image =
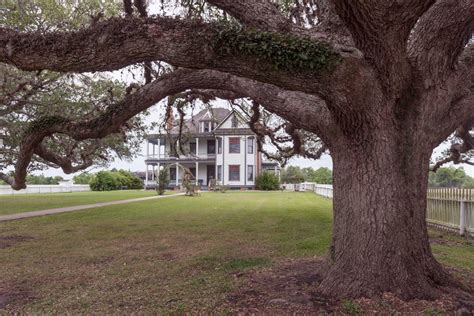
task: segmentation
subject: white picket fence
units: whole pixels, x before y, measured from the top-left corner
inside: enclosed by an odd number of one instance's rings
[[[460,232],[458,233],[462,235],[466,234],[474,236],[474,189],[448,189],[428,189],[427,212],[427,220],[430,225],[443,229]]]
[[[285,183],[280,186],[285,190],[292,191],[313,191],[318,194],[326,197],[331,198],[333,197],[333,190],[332,185],[320,184],[309,182],[303,182],[305,183],[290,184],[292,183],[288,184]]]
[[[427,221],[428,225],[438,228],[457,232],[461,235],[469,235],[474,236],[474,190],[460,189],[429,189],[427,199]],[[287,190],[296,191],[312,191],[325,197],[333,198],[333,189],[332,185],[320,184],[309,182],[296,184],[283,184],[282,187]]]
[[[30,194],[56,193],[81,192],[90,191],[89,185],[66,185],[68,186],[62,185],[28,185],[26,189],[23,189],[18,191],[14,190],[8,185],[0,185],[0,195],[7,195]]]

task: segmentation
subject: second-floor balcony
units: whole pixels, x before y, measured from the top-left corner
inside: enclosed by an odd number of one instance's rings
[[[168,161],[199,161],[204,160],[206,161],[211,160],[215,160],[216,156],[215,154],[204,153],[192,154],[194,153],[187,154],[183,154],[178,156],[176,155],[171,155],[167,153],[162,153],[160,154],[150,154],[146,156],[146,160]]]

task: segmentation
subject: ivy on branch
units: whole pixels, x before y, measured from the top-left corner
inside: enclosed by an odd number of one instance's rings
[[[275,69],[292,70],[296,70],[325,71],[333,69],[341,60],[341,56],[327,44],[313,40],[309,38],[271,32],[265,32],[234,27],[226,27],[217,33],[214,43],[214,48],[218,54],[223,55],[235,54],[236,52],[257,58],[257,60],[268,61]]]

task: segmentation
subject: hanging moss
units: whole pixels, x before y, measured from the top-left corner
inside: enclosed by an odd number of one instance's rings
[[[236,52],[255,57],[260,61],[264,61],[270,63],[275,69],[313,71],[321,71],[330,70],[339,63],[341,59],[340,55],[336,52],[327,44],[303,37],[297,37],[292,35],[243,29],[239,28],[226,28],[218,33],[214,42],[214,48],[219,55],[230,55]]]

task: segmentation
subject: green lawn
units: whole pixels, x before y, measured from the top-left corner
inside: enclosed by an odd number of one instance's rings
[[[187,312],[212,312],[219,309],[228,294],[242,283],[235,275],[250,268],[270,267],[287,258],[325,256],[330,243],[332,215],[331,201],[311,193],[254,193],[228,192],[224,193],[204,193],[199,197],[178,197],[134,203],[10,222],[0,223],[0,250],[1,254],[0,275],[0,299],[6,296],[9,304],[4,307],[5,311],[31,314],[46,313],[126,314],[132,312],[161,314]],[[441,261],[453,266],[473,269],[474,253],[472,245],[467,248],[460,244],[458,253],[452,246],[453,256],[438,255]]]
[[[156,191],[128,190],[122,191],[94,192],[55,193],[49,194],[26,194],[8,196],[0,195],[0,215],[4,215],[23,212],[41,210],[45,209],[88,204],[127,199],[150,196],[156,195]]]

